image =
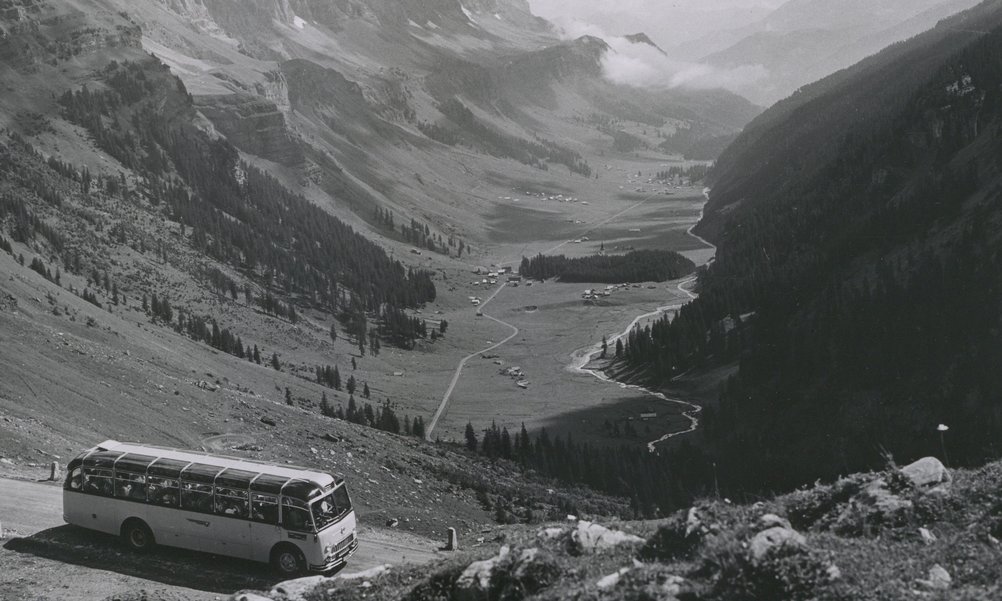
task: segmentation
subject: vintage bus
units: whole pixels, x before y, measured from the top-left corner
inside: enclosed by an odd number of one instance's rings
[[[127,546],[139,552],[159,544],[271,563],[283,578],[309,571],[324,572],[342,566],[357,547],[356,518],[343,480],[321,471],[198,452],[109,440],[80,454],[68,464],[63,496],[64,520],[70,524],[121,536]]]

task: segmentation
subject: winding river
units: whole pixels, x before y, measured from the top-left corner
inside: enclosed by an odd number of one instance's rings
[[[699,426],[698,414],[703,410],[699,405],[683,400],[671,398],[660,392],[641,386],[617,381],[600,369],[592,369],[587,367],[601,352],[601,341],[591,346],[573,352],[568,368],[571,372],[590,375],[604,382],[614,383],[625,389],[635,389],[666,402],[683,406],[683,416],[689,420],[689,425],[684,429],[666,433],[660,437],[647,443],[648,451],[655,453],[657,445],[675,437],[694,432]],[[676,288],[687,297],[684,301],[662,306],[653,311],[637,316],[623,332],[607,337],[607,344],[614,345],[617,340],[626,338],[633,329],[646,320],[654,319],[666,313],[677,313],[684,304],[690,300],[694,299],[698,296],[686,287],[696,282],[696,275],[680,281]],[[693,232],[695,223],[687,230],[687,234],[716,251],[716,246],[707,241]],[[707,187],[703,192],[708,201],[710,191]],[[702,209],[696,223],[703,218]],[[711,264],[714,258],[710,258],[705,265]]]

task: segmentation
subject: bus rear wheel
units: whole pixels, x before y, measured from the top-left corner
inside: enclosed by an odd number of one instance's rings
[[[291,544],[284,544],[276,547],[271,554],[271,563],[276,572],[282,577],[287,578],[295,577],[300,575],[305,571],[306,565],[305,558],[300,550]]]
[[[147,525],[141,520],[134,518],[126,521],[122,527],[122,538],[126,546],[133,551],[144,552],[155,546],[155,541],[153,533]]]

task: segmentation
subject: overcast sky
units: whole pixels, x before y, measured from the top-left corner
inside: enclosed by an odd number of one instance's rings
[[[528,0],[536,14],[565,27],[576,21],[602,26],[610,35],[621,35],[643,31],[662,46],[670,46],[720,30],[739,27],[755,21],[782,4],[785,0]]]

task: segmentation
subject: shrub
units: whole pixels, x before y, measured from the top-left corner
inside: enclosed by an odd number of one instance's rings
[[[425,580],[420,582],[402,598],[406,601],[449,601],[454,598],[456,581],[465,569],[464,565],[457,563],[438,570]]]
[[[830,525],[838,516],[838,509],[862,490],[864,481],[858,476],[852,478],[842,479],[830,485],[818,486],[812,489],[804,491],[799,491],[790,495],[786,504],[787,514],[792,526],[797,529],[809,529],[819,524],[823,526]]]
[[[499,601],[520,601],[528,596],[534,595],[558,581],[562,572],[561,567],[550,553],[536,549],[527,550],[517,560],[501,563],[492,575],[490,587],[491,591],[490,597]]]
[[[753,561],[735,537],[715,548],[711,557],[704,557],[704,568],[713,566],[715,574],[713,593],[714,598],[731,601],[774,600],[804,601],[818,598],[820,591],[832,583],[829,565],[820,554],[807,548],[793,545],[781,545],[769,550],[760,560]]]
[[[660,561],[665,562],[690,558],[702,539],[702,535],[698,530],[687,534],[687,527],[684,512],[679,512],[674,515],[651,536],[640,552],[641,559],[648,561]]]

